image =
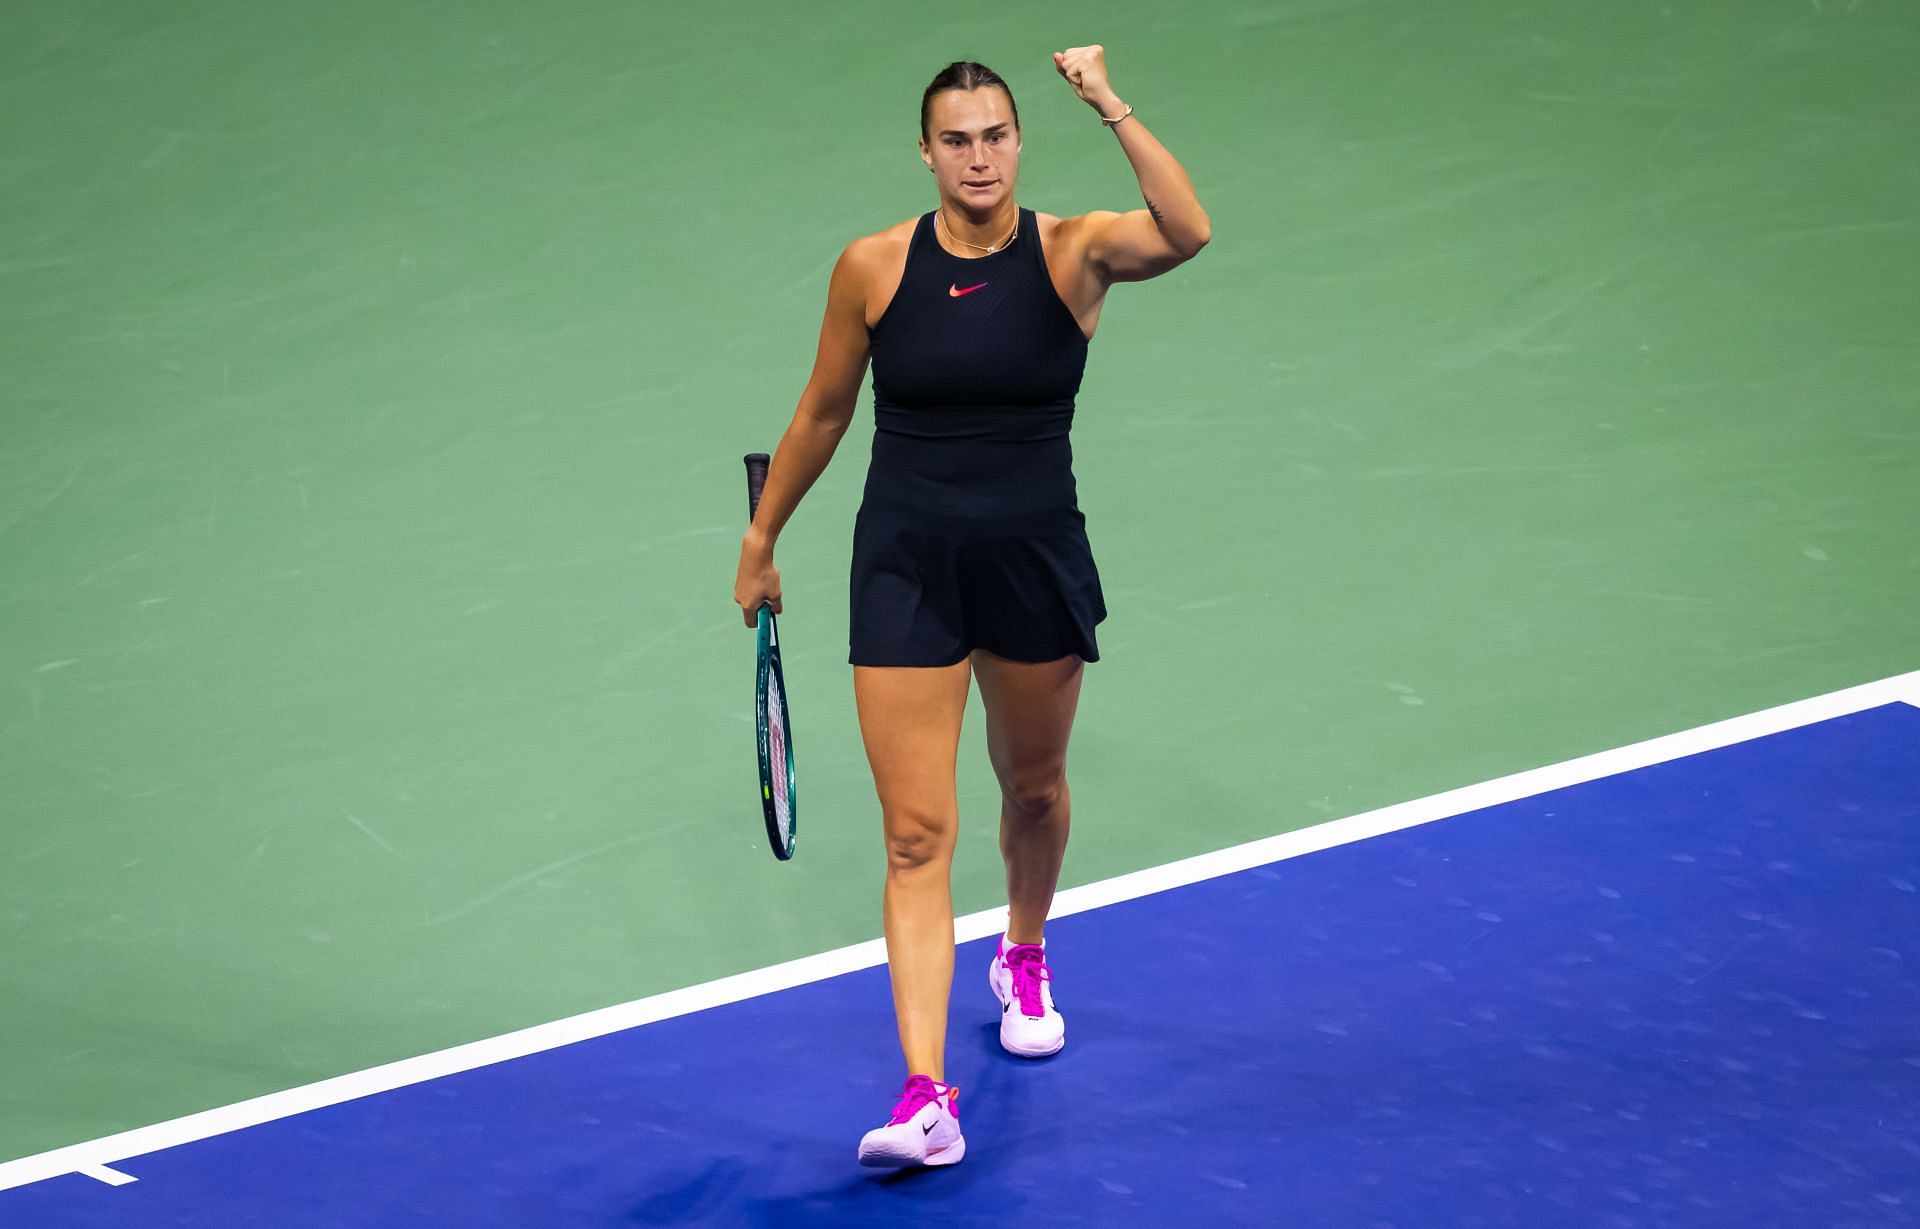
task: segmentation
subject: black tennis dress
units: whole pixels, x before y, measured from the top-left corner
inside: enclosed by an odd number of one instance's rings
[[[870,334],[875,430],[863,498],[854,528],[850,590],[850,663],[877,666],[942,666],[959,662],[975,647],[1018,661],[1051,661],[1071,654],[1097,661],[1095,627],[1107,613],[1077,497],[1068,438],[1089,342],[1049,279],[1033,211],[1019,209],[1018,234],[1005,249],[978,259],[957,258],[939,245],[931,211],[916,223],[901,284]]]

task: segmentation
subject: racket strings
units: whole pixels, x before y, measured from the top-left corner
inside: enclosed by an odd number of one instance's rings
[[[784,697],[776,680],[769,678],[768,699],[768,737],[773,793],[776,813],[781,823],[786,825],[791,814],[788,780],[788,761]]]

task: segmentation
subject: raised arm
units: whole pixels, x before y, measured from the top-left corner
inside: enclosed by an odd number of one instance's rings
[[[1095,211],[1084,216],[1087,259],[1104,282],[1139,281],[1159,275],[1190,259],[1210,241],[1210,221],[1184,168],[1129,109],[1110,85],[1102,46],[1096,44],[1053,53],[1056,68],[1078,95],[1108,122],[1137,175],[1146,208],[1128,212]]]
[[[790,424],[773,452],[757,513],[743,540],[734,597],[748,626],[753,626],[762,600],[770,600],[776,613],[783,613],[779,575],[773,564],[774,546],[781,529],[830,460],[853,417],[869,358],[865,308],[872,240],[863,238],[848,246],[833,268],[814,366]]]

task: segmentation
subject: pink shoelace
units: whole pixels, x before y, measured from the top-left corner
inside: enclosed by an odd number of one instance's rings
[[[894,1108],[888,1125],[896,1125],[908,1121],[924,1106],[953,1093],[947,1104],[948,1111],[957,1117],[957,1091],[950,1085],[938,1085],[928,1075],[914,1074],[907,1080],[901,1098]]]
[[[1044,963],[1044,952],[1041,946],[1033,944],[1021,944],[1008,947],[1001,958],[1011,975],[1013,991],[1025,1016],[1037,1018],[1045,1014],[1041,999],[1041,983],[1051,980],[1050,968]]]

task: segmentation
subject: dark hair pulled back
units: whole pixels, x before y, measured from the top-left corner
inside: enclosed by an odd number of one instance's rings
[[[923,95],[921,110],[921,123],[923,139],[927,138],[932,99],[939,93],[955,90],[963,91],[996,86],[1007,94],[1015,128],[1019,128],[1018,110],[1011,90],[1003,78],[986,66],[972,61],[956,61],[943,68],[933,79]]]

